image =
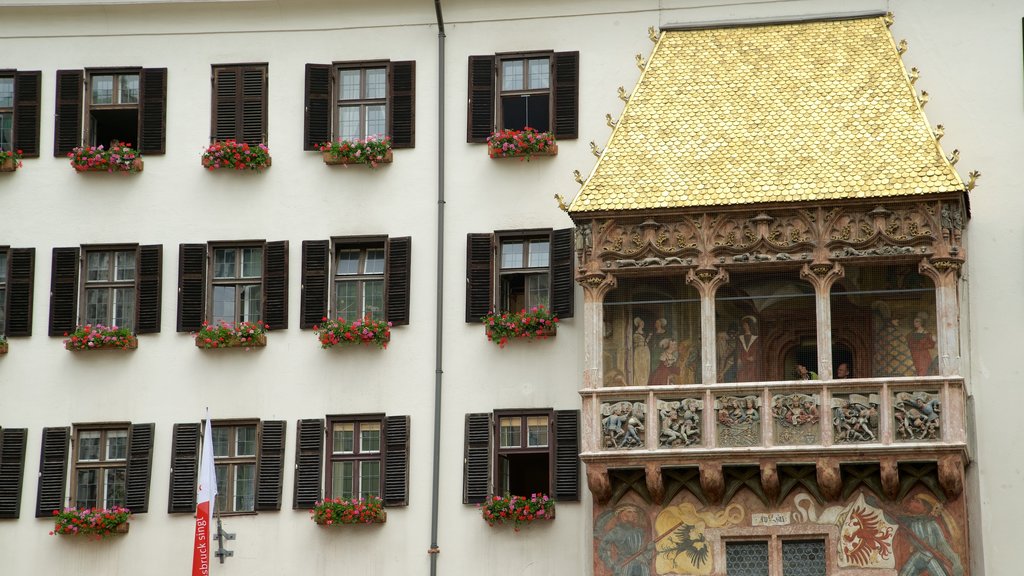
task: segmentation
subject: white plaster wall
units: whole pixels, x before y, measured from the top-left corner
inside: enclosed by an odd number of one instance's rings
[[[437,158],[437,37],[432,1],[393,0],[375,5],[349,0],[283,0],[276,2],[222,2],[0,7],[0,67],[43,71],[41,155],[13,174],[0,174],[0,244],[37,248],[33,337],[11,339],[11,352],[0,360],[0,426],[29,428],[21,519],[0,521],[0,560],[10,574],[172,574],[189,570],[192,517],[166,514],[172,423],[198,420],[208,405],[214,418],[252,417],[288,420],[282,511],[224,519],[235,555],[214,573],[266,575],[340,572],[363,574],[427,573],[429,565],[434,366]],[[551,196],[575,194],[572,169],[588,174],[594,163],[587,142],[603,147],[609,134],[603,114],[620,115],[616,86],[632,87],[639,74],[632,55],[650,55],[647,26],[890,9],[897,14],[893,34],[911,42],[904,62],[922,69],[918,87],[930,91],[929,118],[946,126],[945,149],[960,148],[962,173],[979,168],[985,175],[973,196],[969,263],[971,322],[964,353],[970,353],[978,448],[972,468],[974,574],[1002,572],[1016,551],[1013,524],[1024,509],[1019,459],[1012,456],[1023,425],[1013,415],[1019,371],[1005,327],[1024,318],[1024,304],[1014,295],[1024,273],[1017,248],[1022,242],[1013,168],[1023,148],[1020,15],[1011,2],[781,0],[773,2],[633,0],[485,2],[442,1],[446,22],[446,222],[444,260],[444,347],[438,568],[440,574],[586,574],[592,571],[591,513],[584,481],[583,502],[562,504],[555,522],[520,532],[486,527],[475,508],[462,504],[463,414],[502,408],[530,407],[577,408],[581,366],[581,318],[565,321],[554,340],[497,347],[487,342],[480,326],[464,323],[465,234],[505,229],[571,226]],[[34,518],[41,427],[124,420],[157,423],[149,513],[136,516],[128,536],[97,544],[48,536],[49,520]],[[410,506],[390,509],[387,525],[324,530],[312,525],[305,510],[291,510],[296,419],[365,412],[412,415]],[[301,240],[359,234],[411,235],[413,242],[411,325],[396,329],[388,350],[319,350],[311,331],[298,329]],[[105,242],[159,243],[164,245],[162,333],[140,337],[139,349],[130,353],[71,354],[47,334],[51,248]],[[267,349],[252,352],[196,350],[189,335],[175,333],[178,243],[252,238],[290,241],[289,329],[271,332]],[[465,143],[467,56],[534,49],[580,50],[580,139],[561,141],[558,156],[525,162],[488,160],[483,145]],[[380,58],[417,61],[416,149],[395,151],[395,163],[375,171],[327,166],[302,148],[303,64]],[[65,159],[52,157],[55,71],[59,69],[126,65],[168,68],[167,155],[147,157],[142,175],[75,174]],[[210,63],[269,62],[269,143],[275,164],[263,174],[205,173],[198,161],[209,135]]]

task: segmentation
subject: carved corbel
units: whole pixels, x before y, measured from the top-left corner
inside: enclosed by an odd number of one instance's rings
[[[712,267],[708,268],[701,267],[687,271],[686,282],[695,287],[702,296],[706,296],[713,297],[718,287],[727,283],[729,279],[729,274],[725,269]]]
[[[925,258],[920,261],[918,267],[918,272],[932,279],[936,287],[955,284],[960,274],[963,264],[963,260],[959,258],[937,257],[932,257],[931,259]]]
[[[762,488],[769,502],[773,503],[777,502],[780,490],[780,483],[777,470],[777,465],[773,462],[766,462],[761,464],[760,468]]]
[[[577,275],[577,282],[584,288],[584,302],[603,302],[605,295],[617,286],[617,280],[615,276],[611,274],[600,272],[594,273],[585,273]]]
[[[823,496],[826,501],[835,501],[839,500],[842,490],[842,482],[839,462],[834,458],[822,458],[817,461],[816,468],[816,474],[819,487]]]
[[[962,461],[959,455],[948,455],[940,458],[938,462],[938,477],[939,483],[948,499],[953,500],[959,497],[963,491],[964,481],[964,474]]]
[[[645,476],[646,484],[652,500],[653,504],[661,505],[664,497],[664,485],[660,466],[656,463],[647,463],[645,466]]]
[[[816,261],[808,264],[804,264],[800,272],[800,276],[812,284],[818,293],[826,293],[834,282],[844,277],[845,271],[842,265],[837,262],[825,261]]]
[[[611,486],[609,477],[607,467],[602,465],[597,465],[588,463],[586,466],[586,471],[588,486],[597,504],[606,504],[610,501],[611,495]]]
[[[701,487],[710,504],[715,505],[720,503],[724,495],[724,478],[722,464],[719,462],[704,462],[699,465]]]
[[[895,501],[899,492],[899,481],[898,462],[893,458],[885,458],[880,461],[880,477],[882,489],[884,496],[891,501]]]

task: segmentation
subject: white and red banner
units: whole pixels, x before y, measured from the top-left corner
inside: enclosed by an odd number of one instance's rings
[[[197,499],[192,576],[209,576],[210,570],[213,541],[214,536],[212,530],[212,511],[215,505],[215,500],[217,493],[217,487],[212,430],[208,409],[207,411],[198,480],[197,491]]]

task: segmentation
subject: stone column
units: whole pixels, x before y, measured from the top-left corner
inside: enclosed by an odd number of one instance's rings
[[[608,291],[616,287],[616,278],[609,274],[588,274],[577,278],[583,289],[584,300],[583,319],[583,331],[584,359],[582,389],[595,389],[603,386],[603,300]],[[584,395],[581,418],[581,447],[584,452],[596,451],[600,449],[601,435],[599,424],[600,400],[592,395]]]
[[[925,259],[921,261],[918,268],[920,273],[932,279],[935,285],[936,303],[936,344],[938,357],[939,373],[944,376],[955,376],[960,374],[959,315],[959,303],[958,282],[963,261],[955,258],[933,258],[931,260]]]
[[[840,264],[829,262],[818,262],[804,265],[799,275],[811,284],[815,291],[816,319],[816,340],[818,360],[818,370],[819,378],[826,380],[833,378],[832,353],[831,314],[830,290],[835,281],[844,277],[844,269]]]
[[[729,278],[728,272],[721,268],[699,268],[692,269],[687,273],[686,282],[697,289],[701,299],[701,338],[702,384],[715,384],[717,377],[715,306],[714,298],[718,288],[728,282]]]

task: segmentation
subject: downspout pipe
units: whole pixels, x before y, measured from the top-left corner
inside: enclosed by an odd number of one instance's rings
[[[436,316],[434,398],[433,458],[432,471],[431,520],[430,547],[428,551],[430,558],[430,576],[437,576],[437,558],[440,551],[438,542],[440,441],[441,443],[441,412],[443,369],[443,323],[444,265],[445,151],[445,31],[440,0],[434,0],[434,4],[438,29],[438,110],[437,149],[438,153],[437,214]]]

